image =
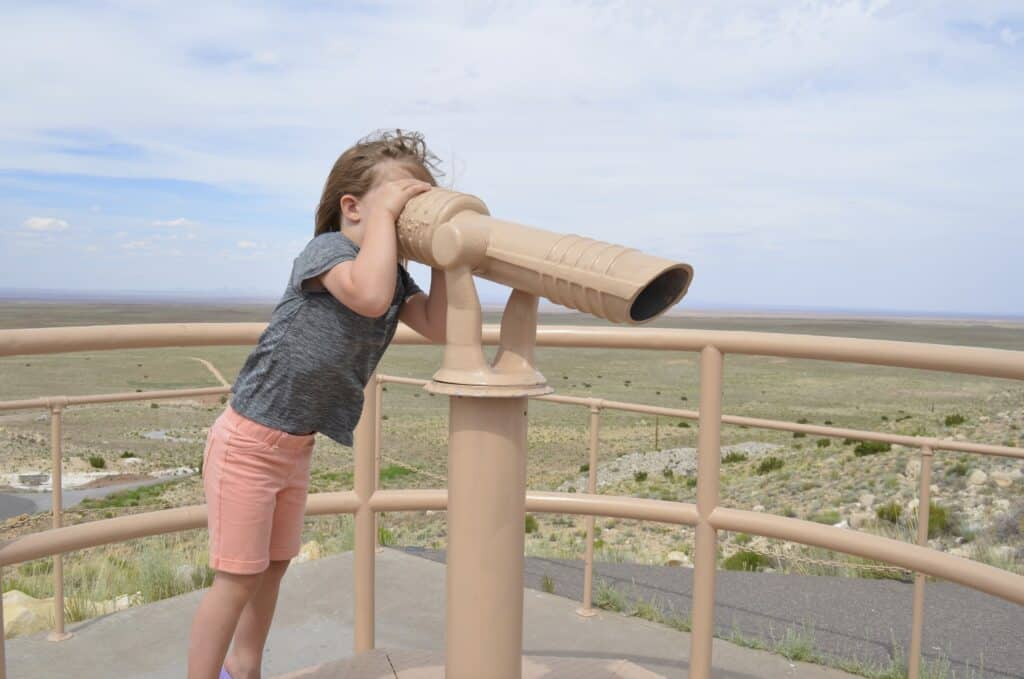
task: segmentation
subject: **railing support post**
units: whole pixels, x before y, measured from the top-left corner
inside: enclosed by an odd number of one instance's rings
[[[582,607],[577,610],[577,614],[584,617],[593,617],[596,613],[592,607],[593,569],[593,560],[595,532],[595,516],[589,514],[586,518],[586,536],[583,595]],[[595,495],[597,487],[597,454],[599,437],[600,415],[600,407],[593,403],[590,407],[590,417],[589,432],[590,436],[589,451],[589,463],[587,492]]]
[[[0,595],[0,679],[6,679],[6,671],[5,648],[6,640],[3,632],[4,626],[4,620],[2,599],[2,595]],[[2,585],[3,579],[3,568],[0,566],[0,585]],[[0,586],[0,592],[2,592],[2,586]]]
[[[908,660],[908,679],[918,679],[920,674],[921,651],[924,609],[924,595],[926,575],[915,571],[911,639]],[[917,545],[927,546],[930,508],[930,488],[932,471],[933,451],[930,446],[923,446],[920,452],[919,495]]]
[[[50,402],[51,424],[51,447],[52,459],[51,463],[52,509],[52,527],[56,529],[62,526],[63,501],[62,496],[62,413],[64,404],[60,399]],[[53,560],[54,616],[54,629],[46,639],[55,642],[65,640],[73,636],[65,631],[65,617],[63,571],[63,561],[62,554],[54,554]]]
[[[719,497],[720,435],[722,400],[723,355],[715,346],[706,346],[700,353],[700,382],[697,502],[698,522],[695,529],[694,577],[691,646],[689,673],[690,679],[711,679],[717,545],[717,532],[710,522],[710,515],[717,506]]]
[[[355,511],[354,532],[354,616],[355,623],[354,652],[358,653],[373,650],[375,643],[375,515],[369,503],[375,487],[374,474],[374,459],[376,423],[377,416],[375,390],[376,379],[374,374],[365,389],[362,414],[354,432],[354,490],[359,502],[359,508]]]
[[[371,381],[374,386],[374,434],[373,443],[374,465],[374,490],[380,490],[381,450],[382,428],[382,404],[383,384],[381,376],[375,374]],[[382,548],[380,540],[380,517],[374,512],[374,542],[376,550],[380,552]]]

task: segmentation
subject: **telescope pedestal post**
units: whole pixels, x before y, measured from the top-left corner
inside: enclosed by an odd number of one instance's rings
[[[501,344],[493,368],[484,361],[478,370],[476,355],[482,357],[480,313],[470,269],[446,271],[446,283],[460,286],[458,290],[448,289],[449,300],[456,306],[456,315],[448,317],[445,363],[425,389],[449,396],[448,521],[446,649],[446,679],[522,679],[523,563],[525,540],[525,505],[528,396],[552,392],[533,364],[538,297],[514,289],[502,317]]]

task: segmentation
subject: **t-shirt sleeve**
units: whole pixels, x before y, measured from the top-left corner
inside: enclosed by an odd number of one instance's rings
[[[305,248],[294,261],[290,283],[294,290],[301,293],[327,292],[324,290],[303,290],[303,283],[328,271],[339,263],[356,259],[358,252],[357,248],[346,238],[337,233],[327,233],[316,237],[308,243]]]
[[[416,283],[410,274],[404,266],[400,264],[399,267],[401,277],[404,288],[403,302],[407,300],[415,294],[423,293],[423,291]]]

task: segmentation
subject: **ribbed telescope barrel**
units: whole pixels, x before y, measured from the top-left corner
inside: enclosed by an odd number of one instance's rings
[[[435,268],[448,268],[458,261],[470,265],[475,275],[617,323],[637,324],[651,320],[676,304],[686,292],[692,277],[692,269],[689,265],[645,254],[637,250],[574,235],[564,235],[493,218],[484,203],[474,196],[433,188],[408,202],[397,223],[400,255]]]

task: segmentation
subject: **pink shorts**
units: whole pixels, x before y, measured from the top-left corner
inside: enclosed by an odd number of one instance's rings
[[[289,560],[299,553],[308,486],[314,435],[293,435],[265,426],[242,416],[229,405],[210,429],[204,454],[203,477],[208,514],[210,565],[214,570],[237,574],[263,573],[271,560]]]

